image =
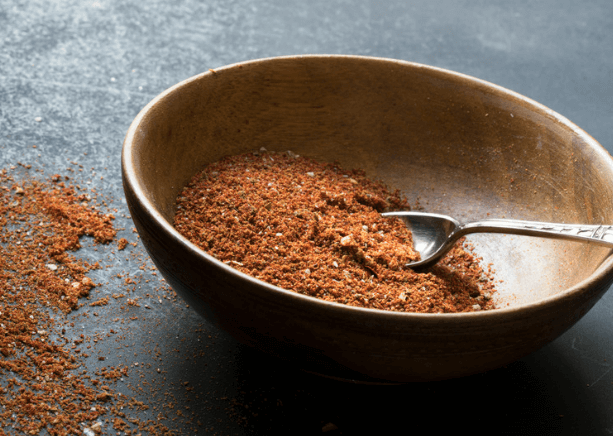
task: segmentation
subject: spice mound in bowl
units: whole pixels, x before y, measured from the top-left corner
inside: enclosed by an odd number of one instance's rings
[[[409,204],[397,190],[393,192],[382,183],[369,180],[361,170],[344,171],[338,164],[326,164],[288,152],[278,153],[262,151],[229,157],[209,165],[194,177],[178,196],[174,225],[179,232],[200,248],[238,270],[276,286],[324,300],[360,307],[406,312],[441,313],[467,312],[493,308],[491,295],[494,290],[491,274],[486,274],[465,241],[455,246],[442,262],[426,272],[417,273],[405,265],[419,259],[419,253],[413,250],[411,232],[398,218],[382,218],[380,213],[391,210],[409,210]]]

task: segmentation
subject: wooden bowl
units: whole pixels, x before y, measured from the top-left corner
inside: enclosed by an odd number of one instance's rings
[[[344,168],[362,168],[370,176],[402,190],[412,202],[418,199],[426,211],[448,214],[460,219],[511,218],[585,224],[613,224],[613,167],[611,157],[593,138],[562,116],[525,97],[495,85],[462,74],[403,61],[351,56],[298,56],[257,60],[213,70],[181,82],[159,95],[140,112],[129,129],[123,147],[122,161],[125,196],[138,232],[154,262],[173,289],[208,320],[243,342],[279,357],[303,369],[331,377],[364,382],[399,382],[436,380],[468,375],[505,365],[549,343],[580,319],[602,296],[613,280],[612,250],[590,244],[505,235],[477,235],[470,237],[486,264],[491,262],[500,280],[496,310],[461,314],[410,314],[351,307],[307,297],[268,284],[237,271],[206,254],[179,234],[171,225],[176,195],[188,180],[206,164],[225,156],[256,150],[290,151],[325,161],[339,161]]]

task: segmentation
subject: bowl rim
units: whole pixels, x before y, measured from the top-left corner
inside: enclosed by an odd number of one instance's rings
[[[426,70],[450,78],[470,82],[471,86],[489,90],[509,98],[516,99],[569,128],[586,142],[599,157],[602,162],[607,162],[613,172],[613,159],[606,149],[588,133],[562,115],[530,98],[496,84],[465,74],[442,68],[409,61],[389,58],[357,55],[325,54],[302,54],[262,58],[233,63],[198,74],[183,80],[161,92],[141,109],[130,125],[124,140],[121,154],[122,176],[124,183],[124,190],[130,189],[140,205],[159,228],[163,229],[169,236],[178,240],[191,252],[205,261],[268,292],[279,293],[290,299],[298,299],[302,305],[316,306],[321,310],[326,310],[356,317],[374,316],[392,319],[417,320],[424,322],[444,323],[464,320],[509,317],[547,308],[588,291],[590,284],[606,280],[606,276],[613,270],[613,255],[609,254],[590,276],[574,285],[555,294],[533,302],[510,307],[503,307],[485,311],[454,313],[424,313],[391,311],[378,309],[357,307],[328,301],[305,295],[270,284],[233,268],[202,250],[178,232],[162,215],[148,199],[135,171],[132,153],[135,136],[143,119],[160,101],[189,84],[208,76],[213,76],[226,70],[264,63],[305,59],[345,59],[357,61],[390,63],[409,68]]]

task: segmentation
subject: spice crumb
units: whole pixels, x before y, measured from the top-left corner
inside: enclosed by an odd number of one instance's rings
[[[124,238],[120,238],[118,241],[118,250],[122,250],[125,249],[128,244],[128,240]]]

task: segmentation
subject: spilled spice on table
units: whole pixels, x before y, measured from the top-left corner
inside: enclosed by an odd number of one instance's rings
[[[411,233],[398,218],[382,218],[380,212],[411,209],[408,201],[397,191],[392,191],[382,183],[369,180],[362,170],[344,170],[337,164],[322,163],[291,153],[276,153],[263,151],[228,157],[209,165],[192,179],[178,196],[174,224],[177,230],[199,247],[223,262],[247,274],[282,288],[325,300],[359,307],[408,312],[446,313],[467,312],[494,308],[491,294],[495,291],[492,273],[483,269],[471,246],[464,240],[460,241],[439,264],[422,273],[411,270],[406,264],[420,257],[413,249]]]
[[[90,339],[83,334],[69,335],[74,323],[68,323],[66,316],[81,307],[80,299],[87,296],[96,285],[86,274],[101,267],[98,262],[90,263],[77,259],[71,252],[78,250],[82,236],[91,236],[96,244],[108,244],[116,237],[112,215],[101,213],[91,195],[81,192],[64,177],[53,175],[49,183],[25,176],[22,180],[6,170],[0,170],[0,376],[0,433],[13,431],[17,434],[35,435],[45,430],[49,435],[98,434],[109,429],[108,417],[125,417],[124,405],[131,408],[132,404],[106,384],[128,374],[125,367],[104,367],[93,376],[81,370],[83,361],[88,355],[91,346],[85,345]],[[135,428],[150,430],[150,434],[171,434],[166,427],[157,422],[130,420]],[[105,305],[108,299],[101,298],[90,306]],[[121,426],[130,435],[134,431]]]

